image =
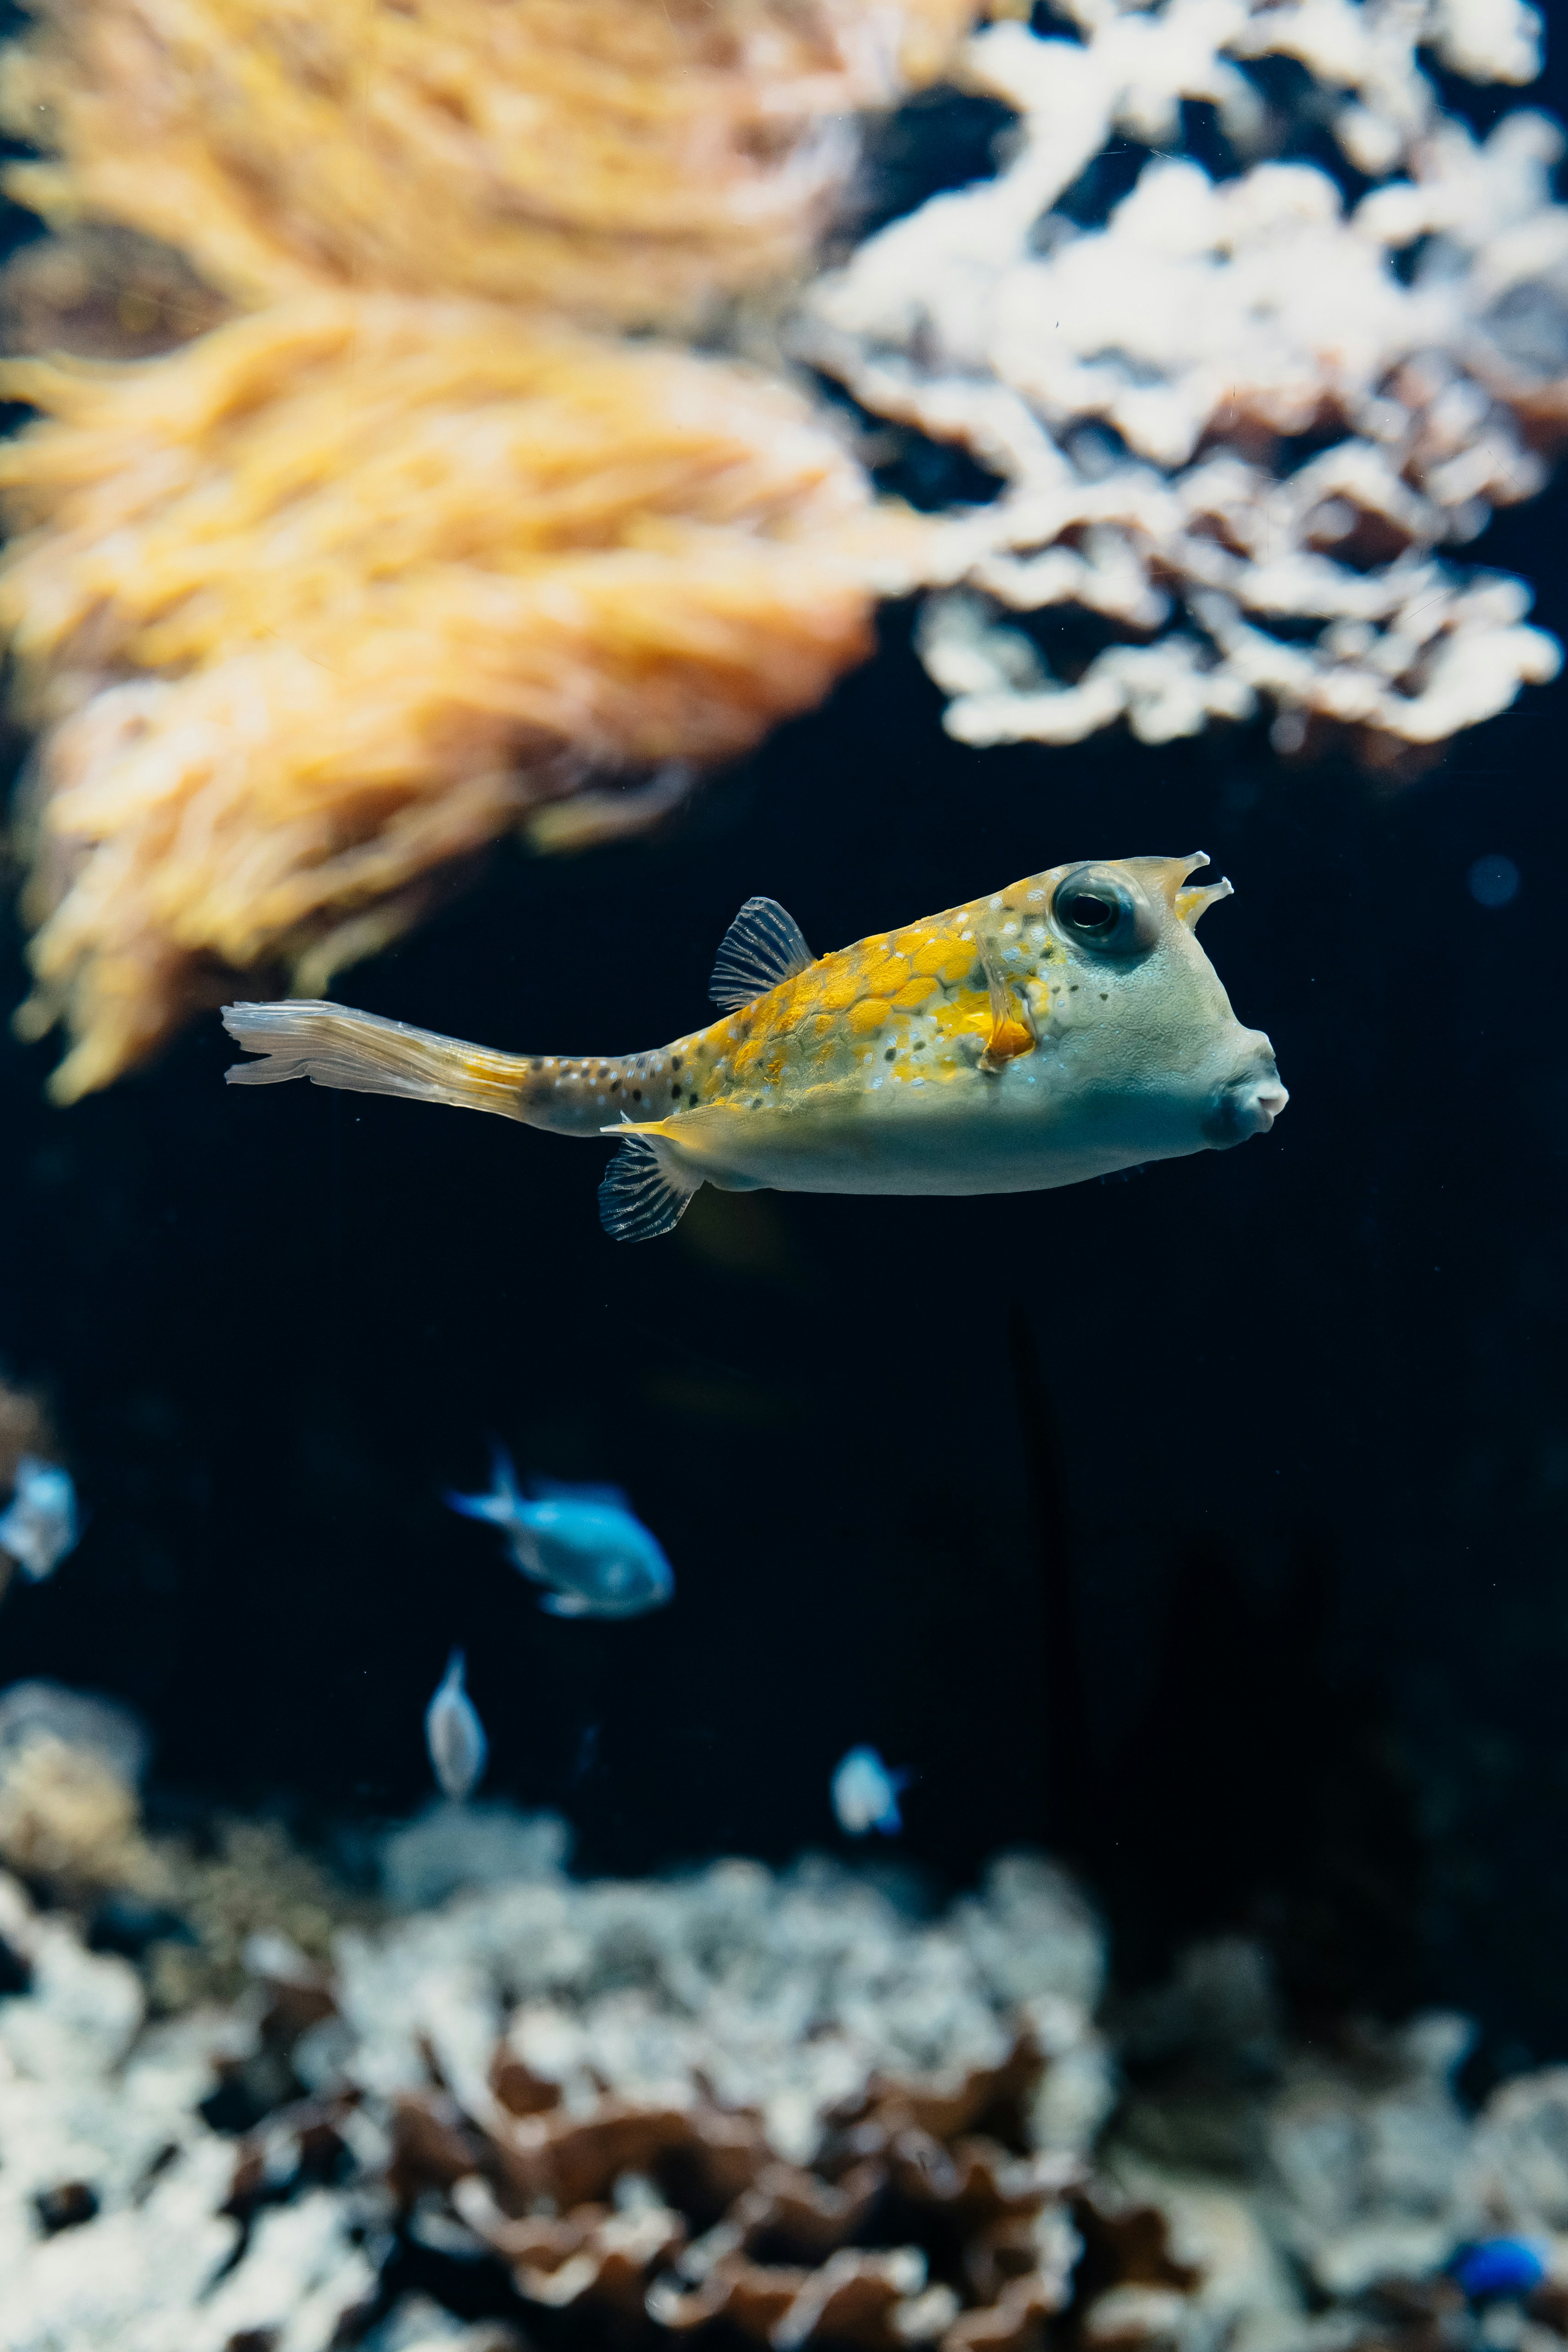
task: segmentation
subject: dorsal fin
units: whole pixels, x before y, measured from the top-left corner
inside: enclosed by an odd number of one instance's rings
[[[727,931],[720,948],[710,983],[710,999],[726,1012],[746,1003],[808,969],[816,960],[795,919],[774,899],[758,895],[747,900]]]

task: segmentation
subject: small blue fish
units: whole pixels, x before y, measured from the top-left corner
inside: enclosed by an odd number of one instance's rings
[[[460,1649],[452,1651],[446,1674],[426,1713],[426,1748],[435,1776],[444,1793],[454,1801],[464,1802],[482,1778],[488,1756],[488,1740],[479,1718],[464,1685],[464,1654]]]
[[[624,1493],[611,1486],[563,1485],[536,1478],[536,1499],[524,1496],[507,1453],[498,1446],[493,1453],[493,1491],[480,1496],[447,1493],[448,1505],[462,1515],[502,1528],[513,1561],[526,1577],[552,1588],[540,1601],[543,1611],[555,1616],[616,1618],[635,1616],[668,1603],[675,1591],[672,1569],[658,1541],[636,1517]]]
[[[1531,2294],[1546,2277],[1547,2264],[1541,2245],[1524,2239],[1497,2236],[1464,2247],[1449,2264],[1449,2273],[1468,2298],[1475,2302],[1520,2301]]]
[[[13,1500],[0,1518],[0,1548],[11,1555],[31,1580],[44,1580],[75,1547],[80,1537],[81,1524],[73,1482],[66,1469],[29,1455],[23,1455],[16,1465]]]
[[[898,1799],[913,1776],[907,1771],[890,1771],[874,1748],[859,1745],[847,1752],[834,1772],[831,1786],[833,1808],[841,1829],[850,1836],[862,1836],[874,1828],[887,1836],[898,1833],[902,1826]]]

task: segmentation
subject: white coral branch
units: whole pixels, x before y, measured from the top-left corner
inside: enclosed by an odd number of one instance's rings
[[[1078,41],[999,24],[971,43],[970,75],[1021,111],[1011,160],[996,179],[940,196],[885,230],[814,289],[799,330],[803,351],[872,412],[965,449],[1005,484],[1001,497],[947,536],[919,643],[961,740],[1072,741],[1119,719],[1154,742],[1272,704],[1281,747],[1302,741],[1311,719],[1350,728],[1372,760],[1444,740],[1555,673],[1560,649],[1527,624],[1523,583],[1463,575],[1436,552],[1474,540],[1496,507],[1534,496],[1547,478],[1543,450],[1568,435],[1568,211],[1550,200],[1562,133],[1539,113],[1510,114],[1481,142],[1442,111],[1417,51],[1479,79],[1526,82],[1539,68],[1539,19],[1512,0],[1171,0],[1152,8],[1071,0]],[[1217,183],[1192,159],[1154,153],[1103,226],[1082,230],[1058,205],[1088,164],[1119,134],[1158,147],[1180,139],[1182,100],[1206,100],[1239,156],[1277,142],[1282,126],[1245,69],[1265,57],[1290,57],[1315,79],[1320,109],[1358,171],[1389,177],[1352,205],[1325,169],[1266,160]],[[1055,677],[1030,633],[1002,618],[1057,607],[1093,614],[1120,635],[1075,676]]]

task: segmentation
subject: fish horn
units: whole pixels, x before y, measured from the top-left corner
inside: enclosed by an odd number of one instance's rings
[[[1199,851],[1171,863],[1173,868],[1171,902],[1177,918],[1193,929],[1209,906],[1234,894],[1233,886],[1227,878],[1222,877],[1214,883],[1191,888],[1182,887],[1188,876],[1211,864],[1207,853]]]

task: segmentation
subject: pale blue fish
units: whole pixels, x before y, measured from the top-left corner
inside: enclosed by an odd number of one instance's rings
[[[534,1497],[524,1495],[509,1455],[499,1446],[494,1451],[492,1491],[480,1496],[447,1493],[447,1501],[458,1513],[501,1528],[515,1565],[529,1578],[550,1588],[540,1602],[545,1612],[563,1617],[628,1618],[664,1605],[674,1597],[673,1570],[656,1537],[637,1518],[625,1494],[611,1486],[574,1486],[536,1478]]]
[[[909,1771],[889,1769],[875,1748],[862,1745],[850,1749],[837,1767],[831,1783],[833,1808],[841,1829],[850,1836],[862,1836],[874,1828],[887,1836],[898,1833],[902,1826],[898,1797],[912,1777]]]
[[[0,1545],[33,1580],[44,1580],[77,1546],[82,1528],[73,1481],[66,1468],[24,1454],[16,1465],[12,1502],[0,1517]]]
[[[438,1785],[448,1798],[460,1803],[468,1797],[483,1775],[488,1756],[488,1740],[480,1719],[465,1688],[465,1653],[456,1648],[451,1654],[445,1676],[425,1714],[427,1753]]]

